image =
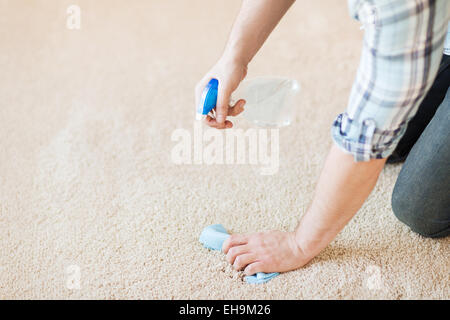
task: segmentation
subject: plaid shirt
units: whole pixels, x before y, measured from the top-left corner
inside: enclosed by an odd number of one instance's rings
[[[355,161],[366,161],[388,157],[393,151],[406,130],[407,123],[415,114],[421,102],[434,81],[441,60],[450,14],[450,0],[349,0],[349,7],[351,15],[362,23],[365,30],[362,55],[356,78],[353,85],[346,112],[338,115],[332,126],[332,136],[335,143],[343,150],[354,155]]]

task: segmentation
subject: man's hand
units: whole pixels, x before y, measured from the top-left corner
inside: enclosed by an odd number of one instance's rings
[[[206,118],[206,123],[211,127],[219,129],[224,129],[233,127],[231,121],[226,120],[226,116],[236,116],[244,111],[245,100],[241,99],[236,102],[233,106],[229,105],[231,93],[237,88],[239,84],[245,77],[247,73],[247,67],[245,64],[230,60],[226,58],[222,58],[217,63],[202,79],[197,85],[195,90],[196,100],[196,107],[201,99],[202,92],[209,81],[213,78],[217,79],[219,81],[218,92],[217,105],[215,109],[216,113],[216,117],[215,119],[208,115]]]
[[[242,112],[245,101],[240,99],[233,107],[229,105],[230,97],[233,91],[236,90],[239,84],[245,77],[247,73],[247,67],[253,57],[263,44],[266,39],[288,9],[293,4],[294,0],[244,0],[240,11],[231,31],[226,47],[221,59],[215,65],[203,78],[196,86],[196,106],[198,106],[203,89],[212,78],[216,78],[219,82],[218,91],[218,99],[216,109],[216,119],[208,116],[205,121],[209,126],[220,129],[231,128],[233,123],[225,120],[228,115],[235,116]]]
[[[309,260],[303,253],[301,249],[296,242],[294,232],[270,231],[266,232],[247,235],[233,234],[224,243],[222,249],[227,255],[227,260],[237,270],[244,270],[245,275],[252,275],[259,272],[284,272],[297,269],[306,264]]]
[[[237,269],[245,268],[245,273],[249,275],[259,272],[284,272],[302,267],[323,250],[336,236],[360,208],[374,187],[386,159],[376,159],[365,162],[354,162],[353,157],[340,150],[337,146],[333,145],[327,158],[316,189],[313,201],[306,212],[302,217],[294,233],[275,231],[246,235],[233,235],[225,241],[222,249],[227,255],[227,259]]]

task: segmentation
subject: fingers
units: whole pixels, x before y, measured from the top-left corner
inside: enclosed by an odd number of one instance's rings
[[[228,110],[228,115],[231,116],[236,116],[238,115],[244,111],[244,106],[246,102],[245,100],[241,99],[237,101],[233,107],[229,107]]]
[[[221,124],[214,118],[208,115],[205,120],[206,124],[211,127],[219,129],[228,129],[233,127],[233,126],[232,122],[227,120],[223,123]],[[234,106],[229,106],[228,109],[228,116],[236,116],[243,112],[246,101],[242,99],[241,99],[236,102]]]
[[[225,254],[227,254],[230,248],[236,246],[240,245],[244,245],[246,244],[248,239],[246,235],[233,234],[223,243],[222,250]]]
[[[229,103],[231,92],[226,86],[219,83],[218,91],[218,95],[216,108],[216,112],[217,116],[216,119],[218,124],[223,124],[226,120],[226,116],[228,115],[228,111]]]
[[[234,269],[237,270],[241,270],[245,268],[245,267],[253,262],[255,262],[256,259],[254,255],[250,253],[245,253],[247,254],[242,254],[237,256],[234,261],[233,266]]]
[[[247,266],[244,270],[245,275],[249,275],[247,276],[253,275],[260,272],[263,272],[263,263],[259,261],[257,261],[247,265]]]
[[[239,256],[248,252],[248,247],[245,245],[239,245],[241,246],[236,246],[232,247],[229,249],[227,254],[226,259],[230,264],[234,264],[236,258]]]
[[[208,114],[205,120],[205,121],[208,126],[218,129],[227,129],[232,128],[233,125],[231,121],[226,120],[225,122],[221,124],[217,123],[216,119],[215,119],[210,116]]]

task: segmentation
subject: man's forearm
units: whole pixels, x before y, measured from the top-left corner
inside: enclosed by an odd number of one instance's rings
[[[379,175],[385,163],[385,159],[373,160],[366,162],[354,162],[352,155],[346,154],[337,147],[334,144],[330,151],[321,174],[312,203],[305,214],[302,218],[296,230],[296,239],[297,243],[305,255],[311,259],[315,256],[330,243],[356,213],[360,208],[373,189],[377,181]]]
[[[224,52],[224,58],[237,60],[245,65],[247,65],[261,47],[266,39],[295,0],[244,0],[242,6],[234,24]]]

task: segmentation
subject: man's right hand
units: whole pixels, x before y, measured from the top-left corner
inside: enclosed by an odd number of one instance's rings
[[[229,106],[231,93],[236,90],[239,84],[245,77],[247,73],[247,66],[260,48],[271,32],[295,0],[244,0],[241,7],[232,29],[225,49],[221,59],[216,64],[203,78],[196,86],[196,106],[198,106],[203,89],[212,78],[216,78],[219,82],[218,91],[218,97],[216,109],[216,119],[209,116],[206,117],[206,122],[209,126],[220,129],[232,128],[232,122],[226,120],[227,116],[235,116],[242,113],[245,100],[238,100],[234,106]]]
[[[226,120],[227,116],[236,116],[244,111],[245,100],[241,99],[236,102],[232,107],[230,104],[230,99],[232,92],[236,90],[240,83],[245,77],[247,73],[247,67],[245,64],[230,60],[222,57],[207,74],[202,79],[197,85],[195,91],[195,98],[196,106],[198,105],[201,98],[202,92],[205,87],[212,78],[217,79],[219,83],[218,88],[218,93],[217,104],[215,109],[216,115],[216,119],[208,115],[205,121],[211,127],[219,129],[225,129],[233,127],[232,121]]]

